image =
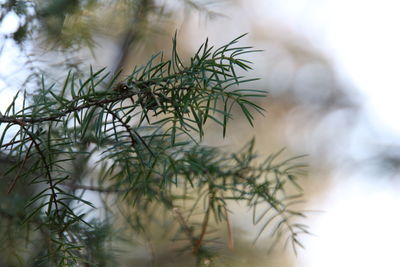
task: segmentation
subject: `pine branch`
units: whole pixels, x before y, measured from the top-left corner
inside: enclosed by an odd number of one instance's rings
[[[62,265],[75,264],[88,255],[90,248],[83,236],[94,226],[85,220],[86,212],[80,212],[80,205],[94,207],[77,192],[89,190],[107,198],[109,193],[116,202],[133,209],[126,221],[138,235],[146,225],[142,223],[144,212],[150,222],[163,220],[158,213],[148,214],[150,206],[159,206],[172,211],[188,244],[188,248],[198,261],[205,257],[212,259],[213,253],[207,250],[213,242],[210,229],[219,223],[224,222],[228,229],[228,246],[233,249],[233,237],[231,221],[228,215],[228,201],[232,200],[246,203],[253,211],[253,223],[265,222],[262,229],[276,222],[273,232],[278,236],[284,231],[294,246],[301,245],[297,237],[299,233],[308,233],[304,226],[292,222],[293,218],[303,217],[304,213],[290,210],[286,189],[290,183],[302,194],[296,179],[304,165],[295,163],[296,158],[275,162],[280,153],[273,154],[261,164],[257,163],[259,157],[254,150],[254,140],[237,153],[227,153],[217,148],[211,148],[200,144],[206,123],[211,120],[222,127],[222,135],[226,136],[227,126],[232,118],[233,109],[236,105],[249,123],[253,126],[254,112],[262,113],[263,108],[252,100],[256,97],[265,97],[263,90],[243,89],[243,85],[254,80],[239,76],[238,71],[248,71],[250,62],[241,57],[245,54],[255,52],[251,47],[236,46],[241,36],[216,50],[209,45],[207,40],[187,62],[178,56],[176,39],[173,40],[172,57],[166,61],[161,54],[154,55],[144,66],[134,68],[131,74],[122,79],[117,75],[110,78],[103,68],[95,73],[91,68],[87,79],[77,79],[75,74],[69,72],[63,84],[54,84],[48,87],[42,76],[41,88],[30,96],[23,95],[23,107],[18,109],[16,103],[17,95],[0,119],[0,124],[5,124],[4,132],[0,135],[0,147],[8,158],[16,159],[7,173],[16,173],[7,191],[16,194],[15,185],[20,178],[28,178],[38,191],[25,206],[32,210],[25,218],[25,224],[34,219],[42,223],[49,243],[47,257]],[[188,198],[192,195],[199,198],[188,207],[189,216],[185,219],[178,208],[175,201]],[[201,211],[203,216],[199,226],[189,224],[189,217],[197,211]],[[268,204],[270,208],[258,215],[256,208],[261,204]],[[110,211],[114,208],[109,201],[104,200],[103,208]],[[198,203],[203,199],[207,208],[199,208]],[[91,164],[91,172],[84,168],[85,164]],[[88,180],[99,186],[86,186]]]
[[[57,121],[69,114],[86,109],[93,107],[100,106],[106,104],[113,103],[127,99],[138,94],[138,91],[133,90],[125,93],[116,95],[117,94],[113,93],[106,95],[105,99],[102,99],[97,96],[95,97],[86,96],[78,98],[76,98],[69,103],[70,107],[49,116],[42,117],[36,118],[27,117],[23,115],[21,116],[4,116],[0,115],[0,123],[12,123],[16,124],[23,125],[53,121]],[[83,100],[85,102],[77,106],[75,104]],[[21,142],[20,140],[15,142]],[[108,98],[107,96],[112,96]],[[5,144],[1,146],[6,146]]]

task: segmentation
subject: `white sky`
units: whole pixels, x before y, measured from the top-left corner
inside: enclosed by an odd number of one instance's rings
[[[400,1],[392,0],[299,0],[295,1],[289,0],[252,0],[255,6],[254,10],[258,16],[262,17],[266,14],[273,14],[278,20],[282,19],[297,31],[304,32],[317,46],[321,46],[333,60],[337,67],[337,70],[351,79],[355,86],[367,96],[366,110],[379,128],[383,127],[400,137],[400,120],[398,116],[400,109],[398,102],[400,91],[399,73],[400,65],[400,36],[398,28],[400,24]]]
[[[400,233],[400,216],[398,216],[400,204],[399,192],[400,188],[400,183],[387,180],[369,181],[364,177],[355,177],[345,180],[340,177],[331,190],[314,206],[325,211],[319,216],[315,216],[316,220],[310,223],[310,229],[317,236],[308,236],[305,240],[305,250],[300,251],[296,266],[307,267],[356,267],[360,266],[367,267],[373,266],[392,267],[400,267],[400,258],[398,253]]]
[[[357,89],[366,96],[365,111],[373,125],[381,131],[381,136],[394,137],[399,141],[400,133],[400,82],[400,35],[399,31],[400,19],[400,1],[382,0],[299,0],[295,1],[287,0],[276,1],[272,0],[252,0],[255,14],[261,17],[273,13],[276,19],[285,21],[294,31],[303,31],[318,46],[325,50],[331,57],[340,74],[348,77]],[[381,177],[369,177],[365,174],[343,175],[349,179],[339,179],[328,194],[312,207],[325,212],[321,216],[317,216],[310,226],[316,237],[306,238],[305,243],[306,250],[301,251],[296,266],[307,267],[353,267],[357,266],[370,267],[382,266],[389,267],[400,266],[400,259],[398,251],[400,236],[400,184]]]

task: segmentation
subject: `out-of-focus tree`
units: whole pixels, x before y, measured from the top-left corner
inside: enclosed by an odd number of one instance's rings
[[[202,144],[208,122],[220,126],[224,137],[234,110],[239,110],[252,126],[255,112],[262,113],[263,109],[253,99],[265,96],[265,91],[243,88],[252,80],[236,73],[251,70],[246,55],[255,51],[251,47],[238,45],[238,38],[218,48],[211,47],[206,40],[190,58],[179,57],[177,47],[177,37],[173,38],[171,54],[155,54],[143,65],[121,72],[134,45],[153,43],[147,39],[152,34],[157,35],[162,23],[175,9],[158,1],[142,0],[110,1],[70,0],[26,1],[10,0],[1,4],[0,23],[8,16],[18,16],[19,25],[14,33],[2,36],[4,43],[12,41],[24,52],[26,62],[24,87],[0,116],[0,139],[2,172],[0,217],[1,245],[1,266],[108,266],[137,264],[158,266],[217,265],[230,261],[224,257],[224,247],[234,248],[234,237],[228,204],[233,201],[244,204],[253,211],[253,223],[262,225],[259,235],[266,229],[279,241],[281,237],[295,249],[300,245],[299,234],[308,233],[307,227],[295,220],[305,214],[292,208],[302,195],[296,178],[302,174],[304,165],[298,163],[298,158],[280,159],[281,153],[274,153],[264,159],[255,152],[253,139],[238,152],[229,152]],[[97,41],[113,37],[117,53],[108,67],[98,70],[90,66],[88,54],[97,57]],[[216,15],[205,6],[188,0],[180,3],[212,17]],[[226,243],[221,231],[217,231],[222,224],[225,229]],[[143,254],[139,248],[146,248]]]

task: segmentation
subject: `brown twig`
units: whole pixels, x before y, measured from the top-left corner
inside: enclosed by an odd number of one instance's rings
[[[16,175],[10,185],[7,191],[7,194],[10,194],[14,187],[15,187],[16,183],[20,176],[22,169],[23,169],[26,162],[29,156],[29,153],[31,149],[32,148],[34,143],[32,142],[31,142],[26,153],[23,161],[20,166]]]
[[[234,240],[233,235],[232,226],[228,211],[226,207],[224,207],[225,211],[226,221],[227,225],[228,237],[228,247],[229,249],[233,249],[234,247]]]
[[[86,102],[77,106],[73,106],[65,109],[61,111],[56,114],[50,116],[38,118],[23,117],[17,116],[0,116],[0,123],[12,123],[25,126],[29,123],[40,123],[48,121],[55,121],[64,116],[70,113],[78,111],[95,106],[100,106],[106,104],[115,102],[120,101],[138,94],[139,91],[134,90],[130,90],[126,92],[110,98],[98,100],[95,98],[74,98],[71,103],[76,102],[83,100]]]
[[[168,80],[175,79],[180,76],[188,72],[189,71],[184,70],[170,75],[169,76],[146,81],[141,80],[137,81],[131,81],[130,84],[129,89],[122,92],[118,92],[114,91],[111,93],[104,96],[110,96],[110,98],[103,99],[99,100],[96,96],[88,97],[89,96],[74,97],[68,105],[69,107],[63,110],[52,115],[43,117],[37,118],[22,116],[4,116],[0,115],[0,123],[12,123],[25,126],[30,123],[40,123],[48,121],[56,121],[62,117],[66,116],[70,113],[78,111],[95,106],[99,106],[127,99],[137,95],[143,92],[143,87],[148,88],[153,85],[157,85],[163,82],[167,82]],[[80,101],[85,101],[82,104],[75,106],[72,104]]]
[[[153,157],[154,156],[155,156],[153,152],[152,152],[150,148],[140,135],[139,136],[138,132],[131,128],[130,125],[129,125],[122,120],[122,118],[112,110],[106,106],[99,104],[99,106],[106,110],[114,119],[118,120],[121,124],[126,130],[129,134],[131,141],[132,146],[135,147],[136,142],[135,138],[132,133],[133,132],[136,136],[143,144]]]
[[[32,142],[41,158],[43,163],[45,167],[46,175],[48,179],[49,187],[51,191],[51,195],[50,202],[50,204],[53,199],[56,211],[56,214],[59,219],[60,215],[59,212],[60,210],[57,201],[57,194],[55,190],[55,187],[53,179],[51,175],[50,167],[47,162],[46,157],[43,152],[36,140],[32,134],[25,126],[23,123],[18,123],[24,130],[29,136],[31,138]]]
[[[201,246],[206,233],[209,221],[210,212],[211,210],[211,206],[215,196],[215,192],[214,191],[210,193],[209,198],[207,209],[203,219],[201,230],[201,232],[198,239],[197,239],[195,244],[193,247],[193,254],[197,254]]]
[[[32,139],[30,138],[26,138],[22,140],[13,141],[5,144],[0,145],[0,147],[5,147],[5,148],[9,146],[23,142],[30,140]],[[1,116],[0,118],[1,120]]]

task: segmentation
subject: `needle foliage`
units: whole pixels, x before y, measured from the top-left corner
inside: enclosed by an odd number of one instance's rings
[[[307,232],[307,227],[298,221],[305,214],[291,207],[301,200],[302,191],[296,179],[305,171],[298,158],[281,159],[281,152],[265,156],[256,154],[254,139],[244,145],[242,149],[233,153],[218,147],[207,146],[202,141],[209,127],[219,127],[222,137],[226,136],[234,115],[241,113],[252,127],[255,113],[263,113],[263,108],[256,101],[266,96],[264,90],[247,89],[253,80],[240,75],[251,70],[251,62],[245,59],[248,53],[259,52],[251,47],[238,45],[243,35],[216,49],[206,40],[188,61],[178,55],[176,36],[173,40],[172,50],[168,58],[161,53],[154,55],[142,66],[134,67],[128,75],[114,74],[105,68],[83,72],[72,69],[65,75],[63,80],[53,83],[42,73],[38,89],[18,92],[4,113],[0,115],[0,161],[1,165],[0,224],[0,264],[10,266],[115,266],[127,263],[123,260],[138,243],[144,243],[151,266],[164,266],[159,251],[166,246],[195,265],[217,265],[224,247],[234,248],[235,232],[232,223],[233,204],[237,203],[250,209],[253,223],[260,225],[255,241],[263,234],[296,248],[301,245],[299,235]],[[44,11],[57,4],[67,6],[66,8],[53,7],[64,16],[57,16],[61,23],[50,23],[49,14],[37,11],[33,15],[42,23],[22,25],[12,38],[20,44],[34,27],[52,27],[52,34],[61,31],[66,19],[76,9],[88,7],[97,1],[45,1]],[[8,1],[1,6],[5,11],[15,10],[28,17],[30,1]],[[188,264],[173,260],[173,266]],[[137,33],[127,32],[132,37]]]
[[[288,208],[299,196],[286,194],[285,189],[289,182],[298,187],[296,180],[302,165],[296,164],[294,159],[277,162],[275,154],[263,160],[255,153],[253,140],[237,153],[227,153],[218,148],[201,145],[206,122],[210,121],[221,128],[221,132],[225,136],[228,123],[232,120],[232,109],[237,105],[249,123],[253,126],[253,113],[264,111],[252,99],[266,96],[263,91],[248,89],[236,89],[253,80],[237,75],[238,70],[250,70],[249,62],[241,56],[255,51],[250,47],[241,47],[236,44],[242,36],[217,49],[205,42],[186,65],[180,58],[174,41],[171,59],[165,60],[161,53],[152,57],[146,65],[133,69],[132,73],[122,79],[117,75],[108,80],[109,74],[103,69],[96,71],[90,70],[87,79],[78,79],[71,71],[62,83],[47,85],[43,76],[41,88],[31,95],[24,93],[17,94],[5,113],[0,118],[1,126],[5,125],[1,133],[0,144],[3,153],[15,162],[3,175],[11,178],[6,192],[11,196],[17,183],[33,187],[34,195],[26,201],[22,216],[15,218],[5,209],[0,211],[21,223],[20,227],[30,229],[24,242],[42,241],[45,248],[37,258],[61,266],[71,266],[81,263],[95,264],[104,259],[91,256],[100,253],[101,243],[93,248],[90,238],[107,243],[112,236],[103,237],[104,231],[111,231],[102,222],[100,217],[89,221],[85,219],[95,206],[83,192],[88,189],[102,195],[113,195],[113,201],[105,201],[101,204],[110,208],[118,206],[132,228],[139,233],[146,230],[146,221],[161,220],[154,214],[151,218],[144,216],[150,207],[156,206],[170,211],[169,216],[163,223],[176,221],[175,238],[187,240],[183,247],[191,252],[199,263],[206,259],[210,260],[216,255],[212,247],[216,240],[208,238],[211,221],[218,223],[229,222],[228,202],[233,201],[244,203],[253,210],[253,222],[263,224],[262,230],[271,225],[274,235],[284,235],[294,246],[299,245],[298,234],[307,231],[304,225],[293,223],[291,218],[304,215]],[[77,170],[72,166],[76,160],[87,162],[90,170],[80,179],[73,179]],[[16,100],[21,97],[23,103],[22,108],[16,109]],[[203,218],[190,220],[200,209]],[[264,211],[257,212],[259,205]],[[113,220],[108,213],[107,220]]]

